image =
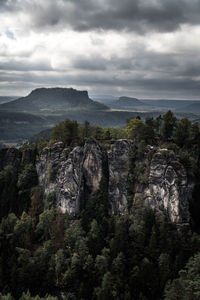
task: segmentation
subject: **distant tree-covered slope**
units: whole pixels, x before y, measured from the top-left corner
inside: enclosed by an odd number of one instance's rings
[[[31,136],[37,133],[47,126],[47,123],[44,117],[37,116],[32,114],[19,112],[14,112],[0,111],[0,140],[7,140],[18,141],[26,139]]]
[[[88,96],[88,91],[80,91],[70,88],[38,88],[40,89],[33,90],[28,96],[17,99],[8,103],[3,103],[5,104],[0,105],[0,110],[15,111],[56,111],[60,111],[79,108],[91,110],[104,110],[109,108],[105,105],[91,100]]]
[[[176,112],[193,113],[197,113],[197,115],[200,111],[200,101],[198,100],[176,100],[162,99],[158,100],[148,99],[140,99],[145,105],[147,104],[149,105],[149,109],[147,110],[154,110],[165,111],[170,110]]]
[[[184,112],[188,112],[195,113],[199,114],[200,112],[200,102],[198,101],[199,102],[194,102],[190,104],[180,108],[179,111]]]
[[[0,104],[6,103],[16,99],[19,97],[11,96],[0,96]]]

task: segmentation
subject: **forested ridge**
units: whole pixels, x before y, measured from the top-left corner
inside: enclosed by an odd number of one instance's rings
[[[0,203],[1,213],[0,236],[0,298],[5,300],[18,299],[77,299],[161,300],[193,300],[200,299],[200,201],[199,197],[200,187],[199,155],[200,151],[200,131],[199,124],[193,124],[185,118],[178,121],[172,112],[170,111],[156,119],[150,118],[144,122],[138,117],[127,121],[127,125],[123,128],[103,128],[97,125],[92,126],[87,122],[81,125],[74,121],[67,120],[58,124],[53,128],[50,141],[41,140],[24,145],[19,151],[30,149],[34,154],[32,159],[19,165],[12,164],[5,167],[0,171]],[[170,222],[166,215],[144,206],[140,202],[134,203],[129,213],[122,215],[110,215],[106,188],[107,182],[102,182],[100,188],[86,204],[78,219],[67,213],[63,214],[55,205],[55,196],[51,193],[46,198],[39,184],[34,161],[44,148],[55,142],[61,141],[71,150],[77,145],[82,145],[90,136],[96,139],[105,147],[113,143],[118,139],[131,139],[137,144],[137,157],[143,157],[147,145],[161,147],[175,153],[186,169],[188,177],[194,183],[192,199],[189,204],[191,217],[190,224],[176,225]],[[53,180],[54,175],[49,167],[49,181]],[[138,177],[144,175],[137,173],[133,179],[138,181]]]

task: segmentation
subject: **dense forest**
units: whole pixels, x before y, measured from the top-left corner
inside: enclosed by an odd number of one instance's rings
[[[199,124],[190,122],[187,118],[177,120],[173,112],[169,111],[155,119],[149,118],[143,121],[138,117],[128,120],[125,128],[103,128],[98,125],[91,126],[87,121],[80,125],[75,121],[67,120],[58,124],[52,129],[50,142],[42,139],[34,143],[28,143],[23,145],[19,151],[30,149],[34,155],[31,163],[24,163],[19,166],[14,165],[8,165],[0,171],[0,215],[1,219],[0,228],[0,299],[6,300],[19,299],[46,299],[85,300],[94,299],[101,300],[108,299],[131,300],[193,300],[200,299],[200,195],[200,129]],[[105,188],[106,182],[102,182],[102,186],[94,196],[86,204],[79,217],[75,218],[67,213],[63,213],[55,206],[55,197],[52,193],[45,197],[42,189],[38,184],[38,178],[35,166],[35,161],[43,149],[56,142],[62,141],[70,149],[83,144],[90,136],[96,139],[105,147],[120,139],[132,139],[137,146],[137,157],[143,157],[146,145],[163,147],[175,153],[187,171],[188,177],[195,182],[190,207],[190,224],[181,225],[172,224],[166,216],[136,202],[130,213],[121,215],[110,215],[109,211],[108,196]],[[49,180],[53,180],[53,175],[49,168]],[[135,180],[142,174],[135,174]]]

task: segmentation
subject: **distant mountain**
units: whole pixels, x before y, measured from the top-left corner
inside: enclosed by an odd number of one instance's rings
[[[123,96],[119,98],[118,101],[116,101],[118,105],[129,106],[138,106],[144,104],[141,101],[136,98],[126,97],[127,96]]]
[[[136,98],[129,97],[125,96],[121,96],[117,101],[113,101],[113,102],[109,104],[110,107],[118,109],[129,110],[143,110],[147,108],[148,106],[148,104],[145,104],[141,101]]]
[[[36,112],[40,111],[45,112],[54,111],[52,112],[58,111],[62,111],[60,112],[66,111],[72,109],[99,110],[104,110],[109,108],[101,103],[94,101],[88,97],[88,91],[80,91],[70,88],[40,88],[32,91],[28,96],[21,98],[15,100],[8,103],[2,104],[0,106],[0,110],[13,111],[32,111]]]

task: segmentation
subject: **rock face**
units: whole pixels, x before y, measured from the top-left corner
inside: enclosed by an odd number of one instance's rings
[[[62,212],[67,212],[74,215],[79,214],[82,207],[84,207],[83,199],[86,192],[88,197],[99,189],[101,180],[104,175],[103,165],[105,157],[103,156],[105,155],[99,144],[93,139],[89,139],[86,143],[84,147],[76,147],[69,153],[69,149],[64,147],[63,143],[56,143],[50,148],[45,148],[36,164],[36,168],[38,173],[40,185],[44,188],[44,193],[47,195],[53,192],[56,194],[56,205],[61,208]]]
[[[128,213],[128,203],[127,199],[128,193],[128,177],[131,170],[132,165],[133,153],[135,152],[136,148],[133,142],[129,140],[120,140],[115,143],[113,148],[108,155],[109,169],[109,200],[111,205],[111,209],[112,213]]]
[[[102,180],[107,181],[107,191],[110,210],[110,214],[127,214],[130,208],[129,196],[134,201],[135,197],[140,193],[144,200],[144,204],[158,211],[165,212],[173,223],[185,223],[189,222],[189,214],[188,205],[192,189],[192,185],[188,183],[187,175],[183,166],[178,160],[173,153],[166,149],[154,149],[152,158],[145,157],[145,173],[147,173],[147,180],[140,183],[138,178],[133,176],[135,169],[143,162],[136,159],[137,146],[131,140],[119,140],[114,145],[110,145],[108,150],[104,150],[97,141],[93,139],[89,139],[83,147],[76,147],[72,150],[65,148],[62,143],[57,143],[48,148],[44,149],[36,163],[36,168],[38,173],[39,183],[42,187],[46,196],[54,191],[56,198],[56,206],[60,207],[63,212],[68,212],[74,215],[78,215],[85,206],[85,201],[91,197],[101,189]],[[134,177],[134,182],[129,179]]]
[[[183,166],[177,160],[174,154],[170,154],[170,152],[165,149],[159,149],[154,155],[151,161],[150,168],[149,179],[149,183],[148,187],[144,191],[145,202],[153,208],[155,208],[161,211],[166,211],[172,222],[179,223],[187,223],[189,220],[189,212],[188,208],[189,200],[191,196],[191,190],[192,186],[189,185],[187,181],[187,175],[185,170]]]
[[[104,165],[106,161],[106,155],[99,144],[97,143],[95,139],[89,139],[86,143],[83,150],[84,154],[84,156],[82,170],[84,181],[85,184],[91,193],[93,193],[99,190],[101,181],[104,176],[105,176],[104,171]]]
[[[83,154],[82,150],[78,147],[74,148],[70,154],[68,149],[64,147],[63,143],[57,143],[49,148],[45,148],[36,164],[36,168],[38,173],[39,183],[43,187],[45,195],[48,195],[52,193],[56,193],[56,198],[57,206],[61,207],[63,212],[69,211],[67,212],[74,214],[77,212],[77,205],[79,197],[80,185],[80,165],[82,161]]]
[[[34,164],[36,155],[35,151],[30,149],[24,150],[21,151],[15,148],[3,148],[1,149],[0,150],[0,171],[5,168],[5,167],[10,165],[15,167],[19,167],[21,165],[32,163]]]

